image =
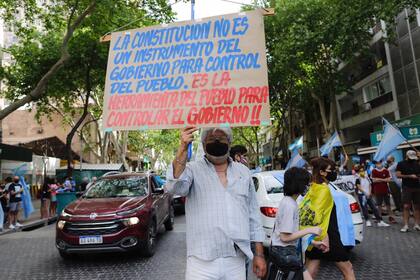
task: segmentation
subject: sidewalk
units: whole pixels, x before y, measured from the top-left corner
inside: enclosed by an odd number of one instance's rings
[[[22,212],[23,212],[21,209],[19,216],[19,221],[23,226],[19,228],[15,229],[12,230],[8,228],[8,225],[4,228],[2,232],[0,232],[0,236],[6,234],[20,231],[24,231],[34,227],[38,227],[50,224],[51,223],[56,220],[56,217],[51,217],[47,219],[41,219],[41,215],[40,211],[41,201],[39,199],[33,200],[31,200],[34,208],[34,212],[26,219],[24,218]]]

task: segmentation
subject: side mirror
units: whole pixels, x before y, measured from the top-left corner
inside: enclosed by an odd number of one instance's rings
[[[164,194],[165,191],[164,188],[158,188],[160,189],[156,189],[152,192],[155,194]]]

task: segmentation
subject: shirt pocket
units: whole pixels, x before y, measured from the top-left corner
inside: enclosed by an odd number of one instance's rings
[[[236,179],[232,186],[231,191],[231,193],[235,196],[243,198],[247,198],[249,194],[249,180],[246,178],[242,178],[244,177]]]

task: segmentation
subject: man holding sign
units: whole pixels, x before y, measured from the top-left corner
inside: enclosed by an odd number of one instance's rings
[[[187,163],[188,146],[194,139],[193,133],[198,129],[194,127],[186,127],[181,134],[181,142],[175,158],[167,174],[167,183],[166,188],[172,193],[187,197],[186,209],[187,229],[187,265],[186,280],[215,279],[232,279],[245,280],[245,266],[246,258],[253,260],[253,272],[260,278],[266,274],[266,265],[263,253],[264,232],[261,224],[256,196],[250,172],[247,167],[242,164],[235,162],[229,157],[229,152],[232,141],[232,130],[228,128],[203,128],[201,138],[206,156],[193,162]],[[254,255],[251,249],[251,241],[255,245]]]

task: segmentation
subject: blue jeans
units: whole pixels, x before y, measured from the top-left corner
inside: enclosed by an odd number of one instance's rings
[[[368,198],[363,194],[358,193],[359,202],[360,206],[361,206],[363,215],[366,221],[369,220],[368,207],[369,206],[372,210],[375,217],[379,222],[380,220],[381,222],[382,218],[378,210],[377,206],[375,202],[371,197],[369,198]]]
[[[2,207],[0,204],[0,229],[3,229],[4,219],[4,212]]]

